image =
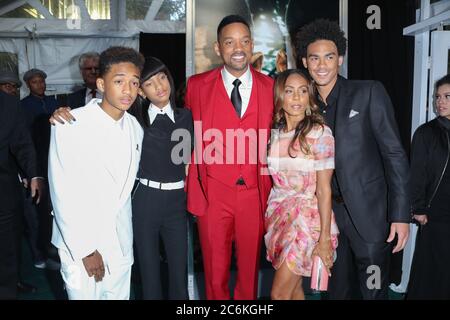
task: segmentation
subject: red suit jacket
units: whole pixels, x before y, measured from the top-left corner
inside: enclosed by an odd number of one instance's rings
[[[188,211],[195,215],[200,216],[204,215],[207,211],[208,205],[207,189],[208,189],[206,176],[207,164],[200,160],[207,144],[202,138],[205,131],[212,128],[212,115],[216,112],[221,112],[212,102],[214,95],[214,90],[218,81],[223,81],[221,75],[222,66],[210,71],[190,77],[187,84],[185,100],[186,107],[192,111],[195,129],[195,149],[192,158],[192,162],[190,166],[186,184],[187,200],[187,207]],[[267,130],[267,139],[269,139],[273,113],[273,80],[269,77],[258,72],[251,68],[253,82],[253,86],[257,85],[258,95],[257,100],[258,110],[258,128],[256,128],[259,136],[259,130]],[[272,184],[270,176],[267,171],[266,157],[268,140],[258,139],[258,155],[264,155],[258,157],[258,186],[260,198],[260,206],[263,214],[266,210],[268,197]]]

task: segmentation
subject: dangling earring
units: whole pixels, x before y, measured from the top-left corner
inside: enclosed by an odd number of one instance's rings
[[[312,113],[311,108],[309,105],[306,107],[305,115],[307,116],[311,116]]]

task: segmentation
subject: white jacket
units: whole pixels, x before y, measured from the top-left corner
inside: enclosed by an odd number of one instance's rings
[[[97,250],[103,250],[118,240],[123,256],[127,256],[132,250],[133,241],[131,203],[131,193],[137,174],[142,146],[143,130],[135,118],[128,113],[124,114],[123,128],[129,133],[130,139],[129,149],[131,162],[127,170],[125,184],[118,183],[110,169],[113,159],[109,159],[102,150],[105,140],[109,138],[106,131],[102,129],[103,111],[98,105],[102,100],[93,99],[84,107],[71,111],[76,120],[73,124],[58,124],[52,128],[50,144],[48,176],[54,216],[52,242],[57,248],[67,250],[74,259],[81,259]]]

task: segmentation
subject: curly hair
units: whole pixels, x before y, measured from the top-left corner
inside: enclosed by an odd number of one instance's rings
[[[141,72],[144,65],[144,57],[140,53],[133,49],[128,47],[114,46],[107,49],[100,54],[99,67],[99,74],[101,78],[110,70],[112,65],[127,62],[134,64]]]
[[[284,102],[284,95],[286,82],[289,76],[296,74],[300,76],[306,80],[308,88],[309,103],[311,111],[311,115],[305,115],[305,118],[296,126],[294,135],[289,145],[289,150],[288,152],[290,157],[295,158],[291,153],[291,150],[296,150],[296,144],[299,143],[301,151],[305,154],[310,154],[310,149],[306,139],[307,134],[316,126],[324,126],[324,120],[320,112],[315,96],[314,86],[311,79],[303,70],[295,69],[288,69],[277,76],[274,87],[274,114],[272,128],[280,130],[285,129],[287,124],[284,109],[283,110]]]
[[[294,40],[294,44],[297,58],[298,62],[303,58],[307,57],[307,47],[312,43],[318,40],[329,40],[335,43],[338,51],[338,55],[341,56],[345,55],[346,50],[347,46],[347,40],[345,37],[344,33],[340,28],[337,22],[332,21],[325,19],[318,19],[302,27],[297,33]],[[299,66],[300,64],[296,64]]]

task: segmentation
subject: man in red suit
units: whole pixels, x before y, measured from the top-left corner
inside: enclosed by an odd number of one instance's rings
[[[195,128],[195,149],[187,180],[187,201],[188,211],[197,216],[201,247],[203,256],[207,299],[230,299],[229,283],[232,246],[234,241],[237,266],[237,276],[233,299],[256,299],[261,244],[263,233],[263,217],[271,184],[270,176],[266,173],[265,162],[273,110],[273,83],[272,79],[252,69],[250,63],[253,51],[253,44],[249,24],[240,16],[233,15],[223,18],[218,27],[215,51],[222,58],[224,65],[210,71],[193,76],[188,81],[186,95],[186,105],[192,111]]]

